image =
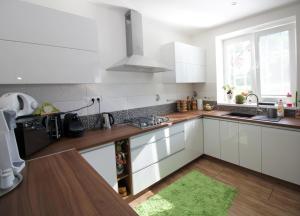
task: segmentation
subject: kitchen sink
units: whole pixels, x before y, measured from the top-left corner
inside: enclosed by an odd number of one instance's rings
[[[282,117],[270,118],[266,115],[257,115],[248,113],[236,112],[231,112],[231,113],[224,115],[226,116],[230,116],[239,117],[248,118],[254,120],[263,121],[274,122],[278,122],[282,119],[280,118]]]
[[[234,116],[238,117],[251,118],[255,116],[255,114],[244,113],[240,112],[232,112],[228,114],[225,115],[230,116]]]

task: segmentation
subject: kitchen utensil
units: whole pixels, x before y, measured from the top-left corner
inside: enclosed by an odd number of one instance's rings
[[[210,111],[213,110],[214,106],[210,105],[211,104],[206,104],[204,107],[205,112],[206,111]]]
[[[203,100],[201,99],[197,99],[197,104],[198,110],[203,110]]]
[[[112,125],[113,125],[115,121],[113,115],[110,113],[103,113],[102,116],[103,114],[104,124],[104,128],[110,129]]]

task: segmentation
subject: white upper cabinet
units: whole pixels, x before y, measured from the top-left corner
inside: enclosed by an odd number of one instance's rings
[[[198,47],[178,42],[174,42],[164,45],[162,48],[162,60],[167,66],[174,70],[163,73],[163,81],[166,83],[201,83],[205,82],[206,62],[206,51]]]
[[[239,127],[238,123],[225,121],[220,121],[220,135],[221,155],[221,159],[228,162],[238,165],[239,165]]]
[[[265,174],[285,180],[296,184],[300,185],[300,167],[299,169],[300,161],[300,131],[292,131],[272,128],[262,127],[262,172]]]
[[[33,4],[20,1],[10,0],[1,0],[0,5],[0,39],[13,41],[33,43],[36,44],[47,45],[93,51],[97,51],[97,35],[96,22],[91,19],[44,7]]]
[[[101,81],[100,77],[97,38],[97,29],[96,22],[91,19],[67,13],[21,1],[2,0],[0,4],[0,69],[1,75],[0,84],[43,84],[60,83],[64,84],[81,83],[96,83]]]
[[[259,172],[261,172],[261,168],[262,164],[261,151],[262,146],[261,143],[261,127],[259,126],[247,124],[241,124],[240,122],[239,127],[239,152],[240,166]]]

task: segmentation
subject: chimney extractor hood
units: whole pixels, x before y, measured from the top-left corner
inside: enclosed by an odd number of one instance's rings
[[[153,73],[171,71],[166,66],[153,59],[148,58],[143,56],[143,42],[142,21],[142,17],[140,13],[134,10],[130,10],[125,14],[126,36],[127,57],[118,62],[107,69],[109,71],[113,71],[136,72],[142,72]]]

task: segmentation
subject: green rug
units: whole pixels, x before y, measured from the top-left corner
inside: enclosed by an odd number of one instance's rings
[[[223,216],[227,215],[228,209],[229,209],[237,191],[233,188],[204,175],[197,171],[192,171],[164,189],[146,201],[135,208],[135,211],[141,216]]]

